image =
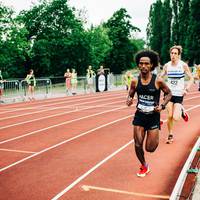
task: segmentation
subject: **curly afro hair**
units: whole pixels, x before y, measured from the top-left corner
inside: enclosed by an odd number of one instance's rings
[[[139,51],[135,56],[135,61],[138,67],[140,60],[140,58],[143,57],[149,57],[150,59],[151,64],[153,64],[152,68],[151,69],[152,72],[159,64],[159,57],[158,53],[152,50],[141,50],[143,51]]]

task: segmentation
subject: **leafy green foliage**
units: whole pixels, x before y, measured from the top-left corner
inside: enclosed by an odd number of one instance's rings
[[[91,27],[91,28],[87,33],[87,37],[90,44],[90,51],[89,49],[90,55],[90,65],[94,66],[94,69],[98,70],[99,66],[103,64],[104,60],[108,55],[112,47],[112,43],[108,36],[108,29],[103,26],[104,25],[100,25],[96,27]]]
[[[75,68],[79,75],[85,75],[86,69],[89,65],[93,65],[96,70],[99,66],[103,64],[108,67],[115,73],[120,73],[124,70],[133,67],[133,54],[139,49],[144,47],[144,41],[135,39],[131,33],[140,30],[133,26],[130,21],[130,17],[125,9],[120,9],[104,24],[85,30],[83,23],[87,21],[85,17],[85,10],[78,11],[74,8],[69,7],[68,0],[39,0],[37,6],[36,4],[29,10],[25,10],[21,12],[15,17],[14,11],[0,3],[0,67],[3,71],[5,77],[18,77],[23,78],[29,69],[33,68],[37,77],[48,76],[62,76],[67,68]]]
[[[131,68],[133,61],[133,56],[135,52],[136,46],[132,45],[130,40],[131,34],[134,31],[139,31],[141,30],[136,27],[135,27],[131,24],[130,19],[131,18],[127,13],[126,9],[121,8],[120,10],[116,11],[113,15],[108,21],[109,22],[105,23],[105,27],[108,28],[108,35],[113,44],[109,55],[105,60],[105,65],[110,68],[112,72],[116,73],[120,73],[125,70]]]
[[[183,50],[182,59],[189,62],[189,64],[200,63],[200,9],[199,11],[200,4],[200,0],[181,0],[183,1],[175,0],[157,0],[151,7],[149,15],[149,21],[147,29],[147,34],[148,44],[149,48],[156,50],[160,55],[161,59],[161,63],[164,64],[169,58],[169,50],[172,45],[180,45],[184,48]]]

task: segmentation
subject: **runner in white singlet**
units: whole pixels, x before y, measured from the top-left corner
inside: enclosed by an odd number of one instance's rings
[[[173,134],[172,130],[174,125],[174,122],[180,120],[181,116],[186,121],[188,121],[188,115],[184,110],[182,103],[183,101],[183,97],[188,93],[189,89],[193,83],[193,77],[187,64],[180,59],[182,51],[182,47],[180,46],[172,46],[170,50],[170,55],[171,61],[165,64],[160,76],[163,77],[167,74],[167,79],[168,85],[172,93],[172,97],[170,101],[167,105],[168,117],[167,125],[169,133],[166,144],[169,144],[173,142]],[[185,74],[189,77],[189,81],[185,85]]]

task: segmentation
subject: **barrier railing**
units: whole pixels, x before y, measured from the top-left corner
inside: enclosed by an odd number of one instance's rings
[[[182,191],[183,186],[185,182],[187,175],[187,171],[188,171],[195,156],[198,148],[200,147],[200,137],[199,137],[194,146],[187,160],[184,165],[180,174],[173,190],[170,197],[170,200],[178,200],[180,199],[180,195]]]
[[[36,85],[34,89],[34,95],[37,96],[41,96],[39,97],[43,98],[41,97],[46,98],[50,95],[51,95],[52,91],[52,84],[50,79],[36,79]],[[27,99],[29,95],[28,92],[28,85],[26,81],[24,80],[23,80],[19,83],[21,84],[21,88],[24,100],[26,100],[26,97]]]
[[[92,85],[90,85],[89,86],[87,77],[83,76],[77,78],[77,83],[76,88],[73,88],[71,83],[71,88],[69,93],[67,93],[66,88],[66,84],[65,79],[64,77],[60,77],[40,78],[36,79],[36,86],[34,90],[35,98],[45,98],[49,97],[53,95],[55,96],[59,96],[74,95],[71,93],[81,94],[92,93],[96,91],[96,77],[93,77]],[[17,79],[15,80],[9,80],[5,82],[4,83],[4,93],[2,99],[3,101],[7,101],[13,102],[17,100],[21,101],[24,100],[28,100],[29,95],[28,92],[28,85],[26,81],[24,80]],[[111,90],[117,88],[122,88],[123,84],[124,84],[122,80],[122,75],[113,75],[112,73],[107,75],[108,90]]]
[[[21,98],[21,86],[20,81],[16,80],[8,80],[4,82],[3,85],[4,86],[3,89],[3,94],[4,98],[6,98],[8,100],[14,101],[18,98]]]

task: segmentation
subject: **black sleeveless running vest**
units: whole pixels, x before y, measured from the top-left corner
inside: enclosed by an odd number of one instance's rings
[[[30,84],[33,85],[34,83],[34,75],[32,75],[29,80],[30,80]]]
[[[153,112],[156,105],[159,105],[160,93],[160,89],[157,89],[155,85],[156,75],[154,74],[152,74],[152,77],[150,83],[147,85],[143,85],[141,81],[141,76],[138,77],[138,83],[136,87],[137,96],[138,96],[137,110],[142,112],[145,113],[149,114]]]

